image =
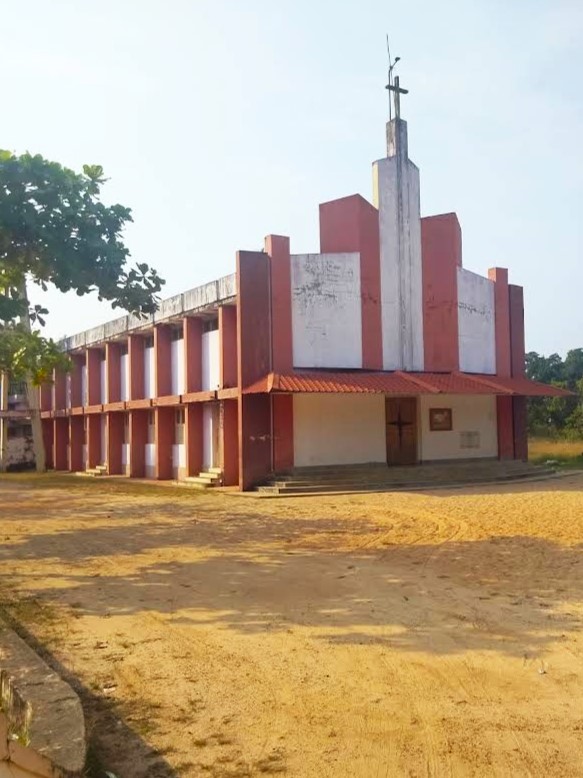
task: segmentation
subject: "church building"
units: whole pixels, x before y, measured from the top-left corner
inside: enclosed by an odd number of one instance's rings
[[[483,276],[463,268],[461,229],[455,212],[421,217],[419,170],[409,157],[406,121],[396,116],[387,123],[387,155],[373,164],[372,203],[357,194],[320,204],[320,248],[309,254],[290,254],[290,238],[269,234],[261,251],[238,251],[235,273],[163,301],[157,313],[145,320],[127,315],[64,340],[74,368],[41,390],[41,413],[49,464],[57,470],[96,471],[159,479],[199,478],[202,482],[251,489],[272,474],[300,468],[382,462],[388,467],[470,459],[527,460],[526,397],[564,393],[525,378],[523,287],[509,283],[508,270],[494,266]]]

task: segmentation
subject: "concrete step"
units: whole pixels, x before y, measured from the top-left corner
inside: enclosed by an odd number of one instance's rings
[[[94,468],[89,468],[85,471],[84,475],[91,477],[97,477],[102,476],[106,474],[106,471],[100,470],[102,469]]]
[[[107,469],[107,465],[103,464],[99,464],[95,466],[95,469],[100,471],[104,473],[106,473],[108,468]]]
[[[220,481],[221,477],[221,473],[217,473],[205,471],[199,473],[197,477],[205,479],[210,482],[213,483]]]
[[[212,485],[212,483],[205,479],[203,479],[197,476],[186,477],[183,481],[183,484],[189,487],[204,490],[210,488]]]

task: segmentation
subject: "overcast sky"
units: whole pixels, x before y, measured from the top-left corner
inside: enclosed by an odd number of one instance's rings
[[[235,250],[260,248],[267,233],[290,234],[293,252],[318,251],[318,203],[357,192],[372,199],[371,162],[383,155],[387,113],[385,32],[389,32],[394,55],[401,55],[400,76],[411,93],[402,100],[402,113],[409,123],[409,153],[421,170],[421,215],[456,211],[462,225],[464,266],[485,275],[488,266],[508,266],[512,282],[525,285],[527,348],[545,353],[583,346],[583,65],[583,1],[574,0],[406,0],[103,0],[0,0],[2,39],[0,50],[3,98],[0,125],[0,148],[38,153],[78,170],[84,162],[101,164],[110,180],[104,190],[105,199],[132,207],[134,221],[125,238],[135,260],[153,264],[166,279],[165,297],[234,271]],[[109,306],[92,298],[51,293],[45,300],[51,311],[47,331],[55,337],[85,329],[113,317]]]

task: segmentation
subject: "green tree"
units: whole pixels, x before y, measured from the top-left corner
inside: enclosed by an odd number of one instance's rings
[[[83,173],[77,173],[39,155],[24,154],[17,156],[7,151],[0,151],[0,369],[26,376],[28,400],[31,412],[37,469],[46,469],[40,417],[35,386],[50,379],[53,366],[64,367],[54,342],[43,338],[38,327],[43,325],[47,311],[37,306],[31,308],[28,297],[28,284],[33,283],[46,290],[50,284],[63,292],[74,290],[80,296],[94,292],[100,299],[138,315],[148,314],[157,310],[158,294],[164,282],[145,262],[129,266],[129,252],[122,240],[123,229],[132,219],[130,210],[118,204],[107,206],[100,201],[101,187],[105,180],[101,166],[84,166]]]

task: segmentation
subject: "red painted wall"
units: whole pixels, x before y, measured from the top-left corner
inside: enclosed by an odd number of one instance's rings
[[[527,416],[527,402],[526,397],[514,396],[512,400],[513,426],[514,448],[514,458],[518,460],[528,461],[528,439]]]
[[[67,449],[69,428],[67,417],[54,418],[54,450],[53,454],[54,460],[54,470],[68,470],[68,453]]]
[[[196,392],[201,390],[202,380],[202,319],[194,317],[186,317],[184,320],[184,339],[186,374],[186,392]]]
[[[54,468],[53,452],[54,428],[53,420],[49,419],[43,419],[42,421],[43,439],[45,448],[46,460],[46,464],[47,468]]]
[[[61,410],[65,409],[66,403],[66,374],[58,371],[54,371],[53,400],[53,408],[56,410]]]
[[[222,444],[222,456],[223,484],[226,486],[233,486],[238,484],[239,478],[238,437],[238,401],[234,399],[232,400],[226,400],[222,402],[223,425],[222,428],[223,439]]]
[[[274,454],[273,453],[274,461],[273,470],[277,472],[293,468],[294,462],[293,427],[293,395],[277,394],[272,395],[273,420]]]
[[[172,458],[172,447],[174,436],[174,415],[175,411],[173,407],[158,407],[155,411],[155,429],[156,459],[155,478],[161,480],[172,479],[173,475]]]
[[[53,409],[53,386],[51,383],[47,383],[40,386],[40,411],[49,411]]]
[[[101,385],[101,350],[90,348],[87,352],[87,405],[96,405],[101,403],[101,393],[100,389]]]
[[[292,300],[290,252],[290,241],[288,237],[274,235],[270,235],[265,238],[265,250],[270,260],[271,286],[272,351],[272,368],[274,372],[287,373],[293,370]]]
[[[426,371],[444,372],[457,371],[459,367],[459,339],[458,314],[457,270],[462,264],[462,248],[461,229],[455,212],[422,218],[421,223],[423,293],[424,365]]]
[[[107,362],[106,369],[107,391],[107,401],[110,403],[121,401],[121,353],[119,343],[112,342],[106,344],[106,356]]]
[[[107,423],[108,427],[107,438],[107,453],[108,473],[115,475],[122,473],[122,452],[124,419],[124,414],[120,412],[111,412],[107,414]]]
[[[220,306],[218,315],[219,335],[220,365],[220,388],[226,388],[235,387],[237,384],[237,312],[235,306]]]
[[[523,376],[525,373],[525,339],[524,314],[523,287],[515,285],[509,285],[509,305],[510,327],[511,357],[511,374],[514,376]]]
[[[361,299],[363,367],[372,370],[382,370],[382,328],[379,232],[378,210],[358,194],[321,204],[319,208],[320,216],[320,251],[324,253],[347,252],[360,252]]]
[[[87,417],[87,468],[93,468],[97,465],[102,463],[103,455],[101,451],[101,414],[92,414]]]
[[[130,335],[128,339],[129,376],[130,390],[130,400],[144,399],[144,341],[142,337],[137,335]]]
[[[157,396],[171,395],[172,380],[171,371],[171,328],[163,325],[157,325],[154,330],[155,371],[156,379],[155,383]]]
[[[186,466],[187,476],[197,476],[202,469],[203,451],[202,418],[203,403],[189,403],[185,409],[185,436]]]
[[[145,446],[147,442],[148,428],[148,410],[133,410],[129,412],[129,432],[130,454],[130,477],[145,477]]]
[[[71,407],[80,407],[83,405],[82,398],[82,371],[85,360],[85,356],[75,355],[72,358],[71,385]]]
[[[499,459],[504,460],[514,459],[514,432],[513,409],[513,398],[510,396],[497,396],[497,422]]]
[[[237,325],[238,355],[238,384],[241,390],[269,372],[271,368],[270,295],[269,256],[264,252],[237,252]],[[247,489],[271,471],[271,420],[270,399],[268,395],[240,395],[238,400],[239,488]]]
[[[496,371],[498,376],[507,377],[511,375],[510,319],[508,279],[508,272],[506,268],[489,268],[488,276],[495,284],[495,326],[496,348]]]
[[[69,416],[69,442],[70,440],[68,470],[74,471],[83,471],[83,453],[84,431],[84,420],[83,416]]]

